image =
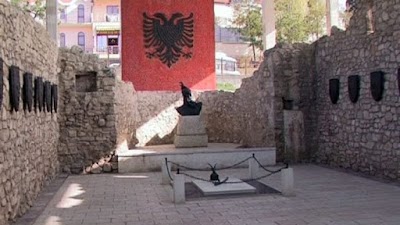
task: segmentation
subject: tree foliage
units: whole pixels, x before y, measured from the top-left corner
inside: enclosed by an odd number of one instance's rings
[[[304,42],[308,40],[312,40],[320,37],[324,30],[324,19],[326,10],[325,5],[323,0],[275,0],[276,7],[276,18],[277,40],[279,42],[285,42],[289,43]]]
[[[11,0],[11,4],[21,8],[23,10],[31,14],[33,18],[35,18],[44,19],[46,14],[46,9],[45,0],[36,0],[33,2],[32,3],[28,0]]]
[[[277,35],[277,42],[284,42],[289,43],[304,42],[310,40],[314,40],[320,37],[324,32],[324,28],[325,24],[324,20],[326,11],[324,0],[275,0],[276,25]],[[253,0],[244,0],[235,5],[235,10],[233,23],[237,30],[244,40],[249,41],[250,45],[259,49],[262,50],[262,35],[263,35],[261,6],[256,4]]]
[[[256,59],[256,49],[263,50],[263,44],[262,37],[263,33],[262,22],[262,14],[260,5],[255,4],[254,0],[243,0],[242,2],[234,5],[234,18],[232,22],[235,28],[234,30],[240,34],[243,40],[249,42],[249,46],[252,47],[254,60]]]
[[[305,18],[305,22],[307,27],[307,33],[311,35],[312,35],[313,38],[318,39],[324,31],[325,22],[324,19],[326,10],[325,1],[317,0],[308,0],[307,7],[308,12]]]

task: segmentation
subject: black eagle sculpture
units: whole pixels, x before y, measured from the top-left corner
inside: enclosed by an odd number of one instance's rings
[[[165,14],[161,13],[155,13],[152,17],[147,15],[146,13],[143,13],[143,25],[145,48],[148,49],[146,56],[151,59],[155,57],[159,58],[162,63],[166,64],[169,68],[178,61],[181,56],[187,59],[191,58],[192,56],[191,48],[193,47],[193,30],[194,24],[193,13],[186,17],[180,13],[174,13],[168,20]]]
[[[191,90],[182,83],[184,82],[180,82],[182,95],[183,97],[183,105],[177,108],[176,109],[180,115],[185,116],[195,115],[199,115],[201,111],[202,107],[202,102],[196,102],[192,100],[191,95]]]

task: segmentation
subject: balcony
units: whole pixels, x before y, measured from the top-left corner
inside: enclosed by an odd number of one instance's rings
[[[95,50],[97,51],[96,53],[99,57],[101,59],[115,60],[119,61],[120,57],[119,51],[119,47],[117,46],[111,46],[110,45],[109,50],[107,55],[107,47],[103,47],[99,48],[99,47]]]
[[[93,17],[93,22],[96,23],[104,23],[102,24],[108,23],[119,24],[120,22],[120,14],[94,14]]]
[[[114,14],[110,15],[106,15],[106,22],[120,22],[120,15],[118,14]]]
[[[80,18],[69,16],[65,16],[67,17],[61,17],[59,18],[59,22],[62,24],[89,24],[93,21],[92,20],[90,17]]]
[[[109,51],[108,50],[109,54],[119,54],[119,46],[110,46],[108,47]],[[97,47],[97,53],[105,53],[106,55],[107,51],[107,47]]]

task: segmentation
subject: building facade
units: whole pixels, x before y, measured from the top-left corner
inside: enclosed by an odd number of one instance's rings
[[[120,0],[58,0],[59,6],[59,47],[70,47],[74,45],[80,46],[85,52],[90,53],[98,54],[100,58],[108,60],[109,64],[120,62]]]
[[[59,47],[71,47],[75,45],[81,46],[84,52],[98,54],[100,58],[109,59],[109,64],[116,63],[120,63],[121,40],[120,7],[120,0],[58,0],[59,16]],[[237,57],[247,52],[247,44],[242,41],[239,35],[230,29],[230,23],[233,16],[233,3],[236,1],[228,0],[214,0],[215,28],[215,40],[217,50],[225,52],[229,55]]]

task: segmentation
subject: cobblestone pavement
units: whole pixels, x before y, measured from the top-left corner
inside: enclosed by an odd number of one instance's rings
[[[163,224],[178,225],[182,224],[195,225],[244,225],[249,224],[272,225],[327,225],[370,225],[375,224],[400,225],[400,187],[313,165],[294,165],[296,193],[296,197],[285,197],[278,194],[258,195],[247,197],[205,200],[192,200],[180,205],[173,204],[171,200],[172,190],[170,186],[160,185],[161,173],[87,175],[68,177],[57,193],[37,219],[34,225],[154,225]],[[244,178],[248,172],[246,168],[220,172],[220,177],[226,176]],[[276,174],[262,181],[274,188],[280,189],[280,175]],[[209,173],[202,172],[195,175],[208,177]]]

